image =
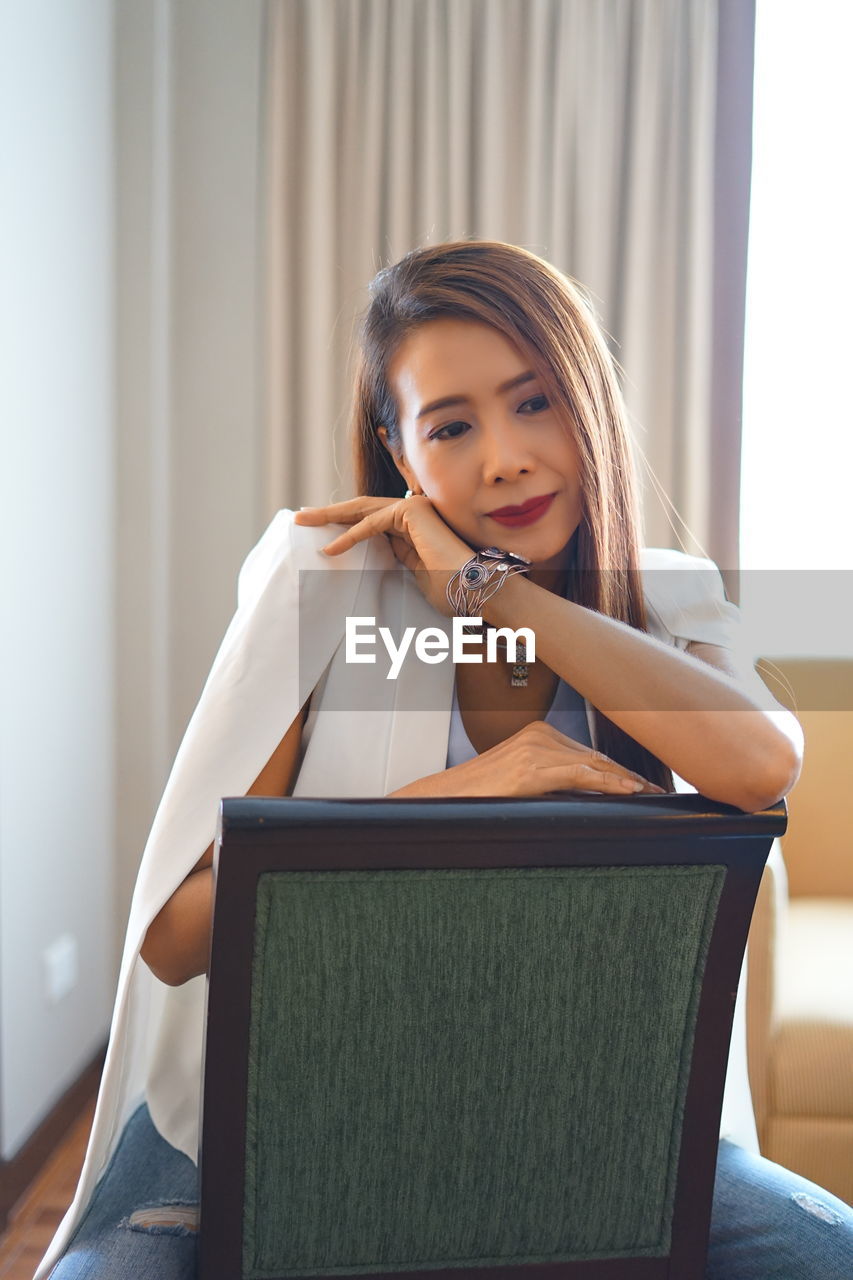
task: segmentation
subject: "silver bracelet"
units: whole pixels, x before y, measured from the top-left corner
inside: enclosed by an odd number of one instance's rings
[[[457,617],[473,617],[480,616],[483,604],[499,591],[507,579],[515,574],[527,572],[532,562],[521,555],[491,547],[476,552],[451,578],[447,586],[447,600]]]

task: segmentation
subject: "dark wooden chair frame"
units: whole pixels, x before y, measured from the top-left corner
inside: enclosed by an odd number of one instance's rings
[[[722,1098],[738,980],[756,894],[772,840],[786,829],[785,804],[758,814],[747,814],[696,795],[634,798],[581,796],[517,800],[387,800],[235,799],[222,802],[214,862],[217,885],[209,971],[202,1138],[200,1157],[201,1187],[200,1280],[237,1280],[242,1274],[242,1221],[244,1194],[245,1116],[255,901],[258,876],[267,871],[300,870],[695,864],[712,862],[728,868],[706,964],[685,1107],[669,1256],[373,1273],[380,1280],[582,1280],[701,1280],[706,1260]]]

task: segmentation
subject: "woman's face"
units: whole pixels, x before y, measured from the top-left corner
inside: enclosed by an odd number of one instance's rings
[[[389,380],[399,411],[402,457],[395,459],[411,490],[424,492],[449,526],[472,547],[496,546],[524,555],[540,568],[556,569],[565,565],[567,546],[580,521],[582,512],[580,467],[570,425],[551,404],[528,356],[498,331],[480,322],[444,317],[427,323],[405,339],[389,366]]]

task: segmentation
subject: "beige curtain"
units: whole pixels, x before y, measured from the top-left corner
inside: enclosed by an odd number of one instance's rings
[[[651,545],[680,545],[658,486],[668,495],[696,537],[714,555],[710,476],[719,472],[711,427],[711,365],[714,342],[714,193],[720,0],[270,0],[267,7],[266,184],[266,507],[343,499],[351,493],[348,444],[345,438],[354,319],[367,302],[366,284],[376,270],[421,243],[471,236],[514,241],[546,257],[590,289],[621,366],[644,474],[646,538]]]

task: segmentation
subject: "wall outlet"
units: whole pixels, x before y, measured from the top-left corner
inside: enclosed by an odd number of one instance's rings
[[[56,1004],[73,989],[78,979],[78,955],[76,938],[68,932],[59,936],[43,953],[45,995],[49,1003]]]

